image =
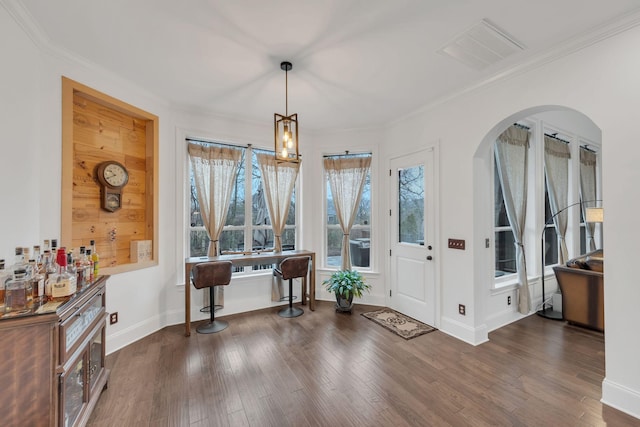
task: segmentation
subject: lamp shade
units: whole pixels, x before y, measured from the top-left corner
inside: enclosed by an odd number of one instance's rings
[[[586,215],[585,222],[592,223],[602,223],[604,214],[603,213],[603,208],[599,207],[601,208],[586,208]]]

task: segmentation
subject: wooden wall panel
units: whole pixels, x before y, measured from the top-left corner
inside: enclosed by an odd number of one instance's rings
[[[157,222],[157,170],[158,118],[154,116],[63,77],[63,201],[61,245],[77,249],[80,245],[89,246],[90,240],[95,240],[100,259],[102,274],[113,274],[157,264],[157,249],[158,231],[155,226]],[[100,209],[101,201],[100,185],[95,174],[96,166],[106,160],[114,160],[124,164],[129,173],[129,181],[122,191],[122,208],[113,213]],[[130,244],[132,240],[153,240],[152,262],[131,263]]]

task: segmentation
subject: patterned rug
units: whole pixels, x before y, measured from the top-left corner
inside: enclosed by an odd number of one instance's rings
[[[411,339],[424,334],[435,331],[437,329],[388,308],[377,310],[377,311],[362,313],[362,315],[407,340]]]

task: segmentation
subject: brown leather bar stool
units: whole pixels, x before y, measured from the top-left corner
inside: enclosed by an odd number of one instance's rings
[[[207,262],[196,264],[192,269],[192,279],[194,287],[198,289],[202,289],[208,287],[210,288],[210,322],[204,325],[196,327],[197,332],[205,334],[214,333],[224,330],[228,327],[228,322],[215,319],[214,286],[224,286],[229,285],[232,273],[232,265],[231,261],[215,261],[213,262]]]
[[[290,318],[302,315],[304,311],[302,309],[292,306],[293,297],[292,282],[294,278],[306,278],[309,268],[310,257],[306,256],[295,256],[293,257],[288,257],[281,262],[278,267],[274,268],[273,272],[275,276],[280,277],[285,280],[289,279],[289,303],[288,307],[281,310],[278,313],[281,317]],[[304,300],[304,294],[302,299]]]

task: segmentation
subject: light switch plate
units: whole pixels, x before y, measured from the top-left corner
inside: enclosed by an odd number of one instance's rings
[[[449,238],[448,241],[448,247],[452,249],[466,250],[465,249],[465,240],[463,239],[453,239]]]

